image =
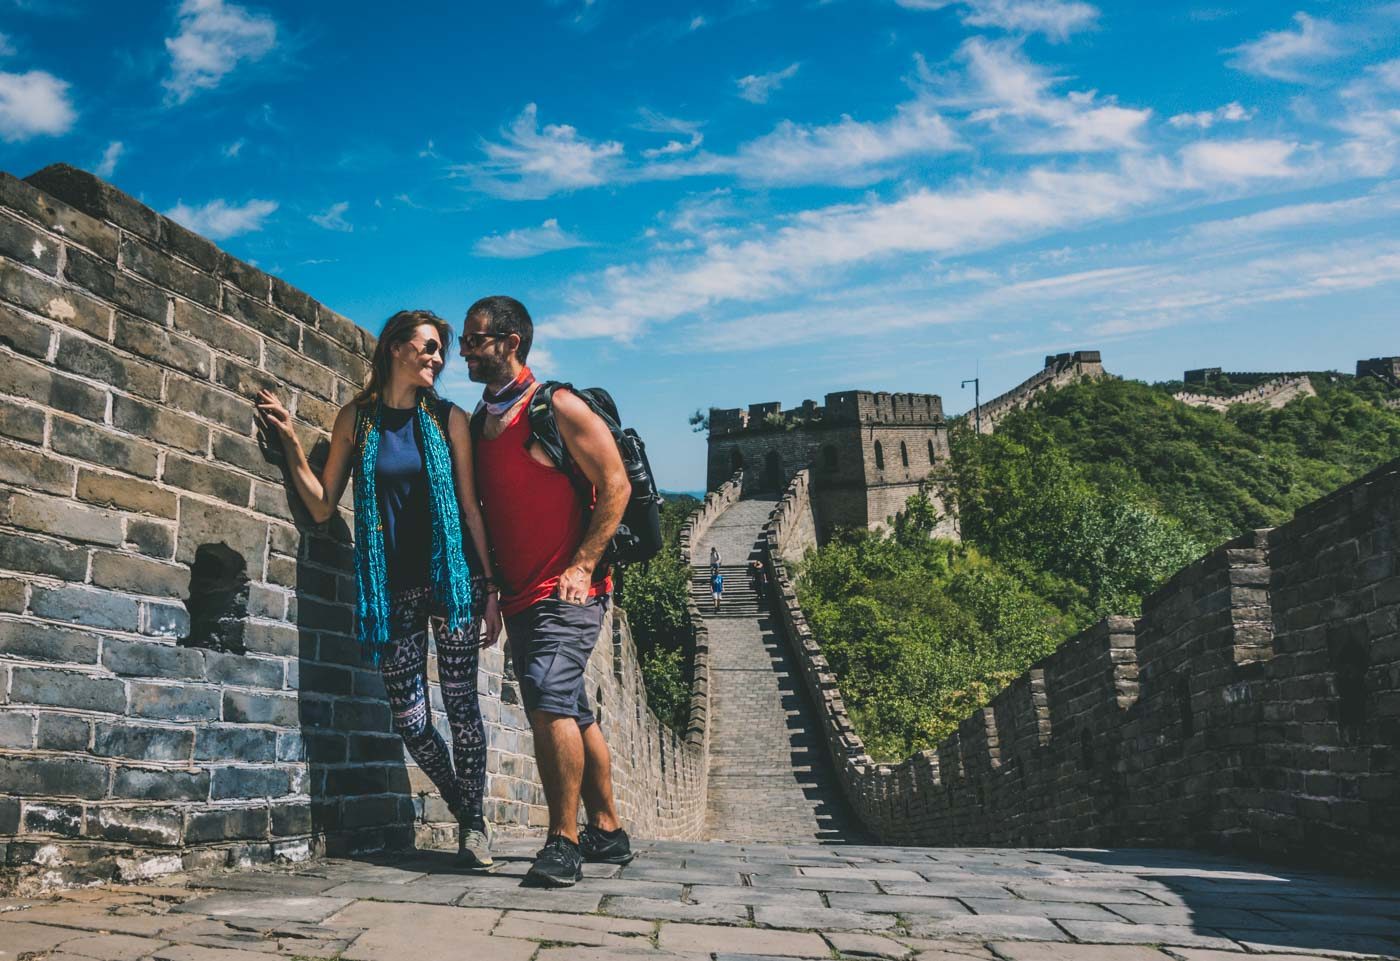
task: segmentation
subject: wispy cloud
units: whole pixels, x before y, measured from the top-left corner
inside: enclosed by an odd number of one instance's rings
[[[170,75],[164,82],[168,102],[177,104],[185,102],[201,90],[213,89],[243,61],[258,61],[273,49],[277,42],[277,25],[271,17],[253,13],[241,6],[219,0],[183,0],[178,11],[176,34],[164,41],[171,60]]]
[[[246,139],[240,138],[221,148],[221,152],[224,157],[230,159],[237,159],[246,145]]]
[[[113,176],[118,162],[124,151],[124,144],[120,141],[111,141],[105,149],[101,159],[94,171],[98,176],[105,179]]]
[[[738,96],[747,101],[757,104],[766,103],[771,95],[783,86],[785,82],[797,74],[801,66],[800,62],[795,62],[787,67],[770,73],[748,75],[737,79]]]
[[[1269,179],[1291,176],[1299,172],[1292,161],[1298,149],[1298,144],[1274,139],[1245,139],[1226,141],[1202,141],[1189,145],[1182,150],[1185,171],[1192,181],[1207,183],[1236,183],[1264,178]]]
[[[354,225],[344,217],[350,205],[348,201],[341,201],[333,204],[326,210],[318,214],[311,215],[309,219],[318,226],[328,230],[348,233],[354,231]]]
[[[1296,230],[1301,227],[1332,227],[1372,220],[1382,220],[1400,215],[1400,193],[1392,189],[1380,189],[1362,196],[1334,201],[1287,204],[1252,214],[1200,223],[1190,228],[1187,235],[1192,241],[1220,243],[1237,241],[1245,238]]]
[[[1072,34],[1094,27],[1100,12],[1093,5],[1077,0],[895,0],[900,7],[919,10],[936,10],[951,6],[957,7],[963,24],[975,27],[991,27],[1018,33],[1039,33],[1056,42],[1067,40]]]
[[[1292,18],[1297,28],[1267,32],[1258,38],[1226,51],[1236,55],[1227,63],[1236,69],[1267,78],[1299,83],[1309,79],[1303,68],[1331,60],[1342,54],[1340,30],[1331,21],[1315,18],[1303,12],[1296,12]]]
[[[1254,115],[1254,111],[1246,109],[1238,101],[1233,101],[1214,110],[1176,114],[1169,118],[1167,123],[1175,129],[1208,129],[1220,123],[1249,121]]]
[[[7,142],[21,142],[37,136],[57,136],[68,132],[76,121],[77,113],[70,100],[68,83],[44,71],[32,70],[24,73],[0,72],[0,138]]]
[[[481,145],[487,159],[479,163],[454,166],[455,174],[468,178],[474,187],[487,193],[510,199],[541,199],[557,193],[604,184],[614,177],[621,165],[624,145],[616,141],[592,141],[582,136],[572,125],[554,124],[539,128],[537,105],[530,102],[496,141],[486,141]]]
[[[641,119],[636,125],[638,129],[653,133],[672,136],[662,147],[643,149],[642,156],[648,159],[673,157],[690,153],[698,149],[703,141],[702,122],[685,120],[664,115],[652,110],[644,108],[641,112]]]
[[[190,229],[211,239],[219,240],[245,233],[261,230],[266,219],[278,209],[278,203],[267,200],[251,200],[239,205],[231,204],[222,199],[217,199],[196,207],[191,207],[181,201],[174,207],[166,211],[166,215]]]
[[[473,247],[474,252],[481,256],[510,259],[527,258],[559,250],[588,246],[586,241],[562,229],[555,218],[546,219],[539,227],[514,229],[503,234],[496,234],[481,238]]]

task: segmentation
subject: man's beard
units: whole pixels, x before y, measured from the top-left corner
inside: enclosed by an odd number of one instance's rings
[[[485,384],[490,384],[506,378],[509,372],[507,365],[502,359],[489,356],[477,355],[475,368],[468,364],[468,371],[469,377],[472,381]]]

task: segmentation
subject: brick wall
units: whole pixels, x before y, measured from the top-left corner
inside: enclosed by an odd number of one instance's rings
[[[1145,601],[1141,619],[1106,618],[1038,662],[936,748],[895,765],[872,763],[845,710],[841,694],[795,596],[786,561],[805,547],[782,518],[801,515],[808,487],[795,478],[765,534],[775,607],[818,708],[843,787],[863,823],[884,842],[917,844],[1162,845],[1228,849],[1349,869],[1393,874],[1400,845],[1400,609],[1400,467],[1399,460],[1299,511],[1290,523],[1234,540],[1184,569]]]
[[[1046,356],[1044,368],[1022,383],[963,415],[971,422],[980,417],[980,430],[984,433],[992,433],[997,422],[1012,411],[1025,407],[1038,395],[1048,389],[1064,386],[1083,378],[1095,378],[1105,376],[1099,350],[1092,350]]]
[[[116,875],[132,877],[190,866],[449,840],[446,810],[394,735],[378,672],[362,662],[353,636],[349,493],[336,520],[317,528],[289,498],[279,451],[260,442],[249,397],[264,384],[283,393],[308,451],[323,446],[335,412],[362,382],[373,337],[302,292],[252,267],[84,172],[59,165],[23,181],[0,173],[0,528],[0,855],[11,881],[34,885]],[[690,731],[672,735],[647,711],[636,656],[624,617],[609,620],[588,675],[613,746],[623,814],[642,835],[693,837],[704,819],[704,691]],[[544,824],[528,726],[499,650],[484,655],[480,680],[490,740],[487,815],[508,826]],[[698,688],[706,677],[704,639],[696,645]],[[434,722],[446,733],[440,694],[433,685]]]

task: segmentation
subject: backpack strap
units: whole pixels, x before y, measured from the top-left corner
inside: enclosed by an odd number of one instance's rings
[[[555,381],[547,381],[540,384],[530,399],[527,411],[530,427],[525,443],[527,447],[533,441],[538,443],[553,463],[568,477],[582,503],[588,508],[593,499],[594,491],[592,483],[577,466],[562,437],[553,408],[554,393],[560,389],[568,390],[588,402],[587,395],[573,389],[572,384]]]

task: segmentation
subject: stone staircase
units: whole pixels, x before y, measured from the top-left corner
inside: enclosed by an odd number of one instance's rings
[[[728,565],[722,564],[719,569],[723,579],[723,597],[718,611],[715,610],[711,585],[711,569],[707,566],[695,568],[691,580],[691,594],[698,608],[708,617],[753,618],[759,616],[765,606],[764,601],[754,589],[747,567],[742,564]]]

